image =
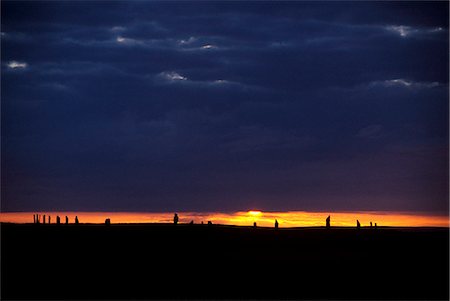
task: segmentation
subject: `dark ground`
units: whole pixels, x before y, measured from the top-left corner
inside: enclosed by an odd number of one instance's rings
[[[275,229],[221,226],[140,224],[132,225],[27,225],[1,224],[1,299],[200,299],[427,299],[449,299],[449,229],[397,229],[389,228],[369,229],[321,228]]]

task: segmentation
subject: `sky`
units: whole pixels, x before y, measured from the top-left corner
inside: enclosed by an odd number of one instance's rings
[[[267,211],[362,211],[448,212],[449,21],[448,2],[269,2],[234,2],[60,1],[1,1],[1,211],[136,211],[171,212],[175,211],[222,212],[255,209]]]

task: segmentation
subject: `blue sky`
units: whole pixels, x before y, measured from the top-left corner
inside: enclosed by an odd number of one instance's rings
[[[61,1],[37,2],[1,1],[2,211],[48,210],[161,211],[229,211],[256,208],[262,210],[375,210],[448,212],[448,2],[231,2]]]

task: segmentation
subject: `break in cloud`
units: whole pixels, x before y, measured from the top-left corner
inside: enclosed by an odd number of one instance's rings
[[[354,210],[447,211],[448,202],[448,2],[326,2],[267,2],[255,3],[200,2],[196,3],[121,1],[107,2],[60,2],[2,1],[1,5],[2,39],[2,180],[2,210],[88,210],[219,211],[256,209],[265,210]]]

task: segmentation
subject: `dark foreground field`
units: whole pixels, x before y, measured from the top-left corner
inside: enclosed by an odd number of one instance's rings
[[[448,229],[322,229],[274,229],[197,225],[79,225],[25,225],[1,224],[1,299],[164,299],[168,298],[183,299],[369,299],[449,299],[449,264]]]

